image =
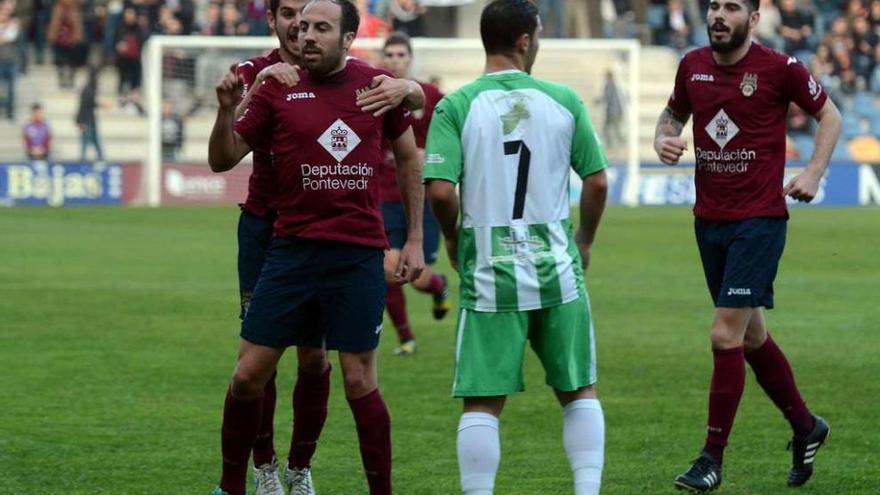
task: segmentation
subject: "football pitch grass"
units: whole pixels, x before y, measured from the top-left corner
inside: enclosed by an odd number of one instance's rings
[[[238,301],[235,265],[235,208],[146,209],[74,208],[66,209],[0,209],[0,308],[0,494],[208,494],[220,477],[219,433],[224,393],[234,364],[238,341]],[[686,208],[608,210],[594,250],[588,280],[598,339],[600,393],[607,425],[603,494],[673,494],[672,477],[687,468],[702,446],[711,360],[707,335],[712,313],[693,238],[691,213]],[[767,313],[772,334],[789,356],[808,405],[832,424],[831,442],[818,454],[815,476],[798,494],[879,494],[880,352],[880,209],[803,209],[793,211],[788,243],[776,285],[777,309]],[[429,297],[406,290],[419,347],[415,357],[392,357],[396,337],[387,323],[379,349],[380,383],[392,415],[395,494],[418,495],[459,493],[455,441],[460,403],[450,398],[455,313],[438,323],[430,317]],[[509,398],[501,423],[502,458],[495,491],[499,494],[572,494],[570,471],[561,444],[562,414],[532,353],[525,366],[527,391]],[[784,483],[790,460],[788,426],[750,374],[727,454],[721,494],[794,494]],[[319,495],[366,494],[353,421],[342,390],[336,356],[329,416],[312,467]],[[279,369],[275,444],[280,458],[286,458],[290,431],[290,397],[295,369],[293,353],[287,353]],[[449,274],[444,255],[438,269]]]

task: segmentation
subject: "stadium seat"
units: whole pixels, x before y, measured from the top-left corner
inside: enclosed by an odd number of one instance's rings
[[[842,131],[843,137],[847,140],[858,136],[862,134],[861,127],[861,122],[858,116],[851,112],[845,112],[842,117]]]
[[[848,144],[850,154],[853,160],[862,163],[880,163],[880,141],[876,138],[872,136],[863,136],[852,140]]]
[[[815,142],[813,136],[802,134],[795,134],[790,137],[801,160],[806,161],[812,156],[815,148]]]
[[[876,116],[880,115],[877,110],[875,97],[872,93],[866,92],[857,92],[853,98],[853,112],[860,117],[867,119],[872,119]]]
[[[876,137],[880,136],[880,115],[875,115],[870,122],[870,128],[869,133]]]
[[[851,160],[851,156],[849,151],[847,141],[839,140],[832,153],[831,160],[834,161],[844,161]]]

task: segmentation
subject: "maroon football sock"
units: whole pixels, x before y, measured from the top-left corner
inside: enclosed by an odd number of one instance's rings
[[[441,295],[444,290],[446,285],[442,276],[438,274],[434,273],[430,279],[429,284],[426,288],[422,289],[416,287],[417,290],[437,296]]]
[[[276,400],[276,391],[275,380],[278,372],[274,372],[264,389],[261,423],[253,447],[253,465],[260,466],[271,463],[275,456],[274,445],[274,416]]]
[[[349,399],[349,404],[355,420],[359,441],[362,460],[368,483],[370,495],[391,495],[391,443],[390,432],[391,426],[389,413],[380,393],[377,389],[358,399]]]
[[[742,346],[730,349],[713,350],[714,360],[714,365],[709,397],[709,408],[706,443],[703,450],[708,453],[721,465],[723,458],[723,452],[733,425],[738,405],[744,389],[745,379],[745,364]]]
[[[226,395],[223,418],[221,446],[223,458],[222,474],[220,487],[231,495],[245,495],[248,460],[261,420],[261,413],[263,401],[262,397],[248,400],[235,399],[229,389]]]
[[[758,382],[769,397],[782,412],[791,425],[795,435],[801,437],[807,436],[814,427],[814,419],[799,393],[791,367],[783,352],[769,335],[762,346],[745,354],[745,358],[754,371]]]
[[[386,308],[398,334],[400,342],[404,342],[414,339],[407,317],[405,297],[402,286],[395,284],[387,284],[386,304]]]
[[[331,369],[329,365],[323,374],[312,374],[299,370],[292,401],[293,407],[293,429],[288,460],[288,464],[290,468],[302,469],[310,466],[310,461],[315,452],[320,435],[328,413],[328,402],[330,390],[330,383]]]

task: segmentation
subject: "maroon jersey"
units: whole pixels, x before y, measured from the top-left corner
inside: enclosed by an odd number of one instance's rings
[[[274,227],[275,235],[285,237],[291,236],[339,241],[381,248],[387,248],[379,204],[379,170],[383,160],[382,147],[383,138],[397,139],[411,126],[409,114],[399,107],[378,118],[360,109],[355,102],[357,93],[368,89],[375,76],[387,73],[361,63],[348,63],[342,71],[322,80],[313,80],[307,71],[300,71],[300,83],[293,87],[288,87],[272,78],[266,80],[254,95],[244,114],[235,124],[235,129],[252,148],[260,144],[266,135],[270,135],[272,152],[278,177],[278,195],[274,205],[279,215]]]
[[[412,125],[417,147],[424,150],[431,118],[436,105],[445,95],[435,86],[429,83],[417,81],[422,88],[425,95],[424,109],[412,112]],[[402,200],[396,179],[396,167],[393,152],[388,141],[385,142],[385,161],[381,170],[381,186],[383,202]]]
[[[267,216],[272,210],[270,206],[277,192],[277,177],[273,165],[268,143],[264,143],[253,148],[253,164],[252,173],[249,179],[247,200],[241,206],[251,214],[261,217]],[[243,78],[244,83],[242,98],[246,95],[261,70],[282,61],[277,48],[265,55],[250,59],[238,65],[235,69],[236,74]]]
[[[694,212],[698,218],[714,221],[733,221],[755,217],[787,217],[788,213],[782,192],[785,160],[786,119],[789,103],[793,102],[812,115],[818,113],[825,103],[827,95],[805,67],[794,58],[754,43],[743,59],[731,66],[721,66],[714,61],[710,47],[692,50],[679,63],[674,92],[668,102],[669,108],[679,115],[693,114],[693,137],[696,160],[695,180],[697,197]]]

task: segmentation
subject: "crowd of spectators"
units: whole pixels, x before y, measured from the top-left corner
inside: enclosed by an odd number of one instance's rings
[[[14,119],[15,79],[19,73],[26,73],[31,62],[55,64],[59,88],[73,88],[76,73],[94,67],[118,72],[118,105],[143,113],[140,105],[142,72],[141,51],[152,34],[177,35],[269,35],[265,15],[269,0],[0,0],[0,117]],[[875,98],[880,90],[880,0],[760,0],[761,21],[755,34],[762,43],[795,56],[805,62],[849,118],[844,132],[848,137],[869,131],[880,134],[880,125]],[[543,17],[545,37],[577,37],[592,29],[593,37],[638,37],[644,42],[668,46],[682,51],[709,43],[704,21],[710,0],[535,0]],[[430,31],[426,0],[355,0],[362,17],[360,37],[383,37],[394,31],[403,31],[416,38]],[[791,127],[796,134],[800,121],[795,114]],[[600,29],[588,20],[593,16],[600,21]],[[803,130],[809,132],[809,118]]]

